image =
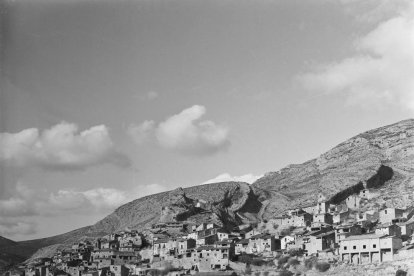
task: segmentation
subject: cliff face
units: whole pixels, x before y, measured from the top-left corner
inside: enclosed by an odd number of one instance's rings
[[[401,207],[413,204],[412,192],[414,187],[413,179],[414,173],[414,120],[406,120],[398,123],[369,131],[356,136],[340,144],[317,158],[301,164],[288,166],[280,171],[269,173],[251,185],[264,203],[263,218],[268,218],[277,213],[290,207],[311,204],[315,203],[317,194],[322,191],[330,198],[340,191],[357,184],[360,181],[364,182],[374,176],[382,165],[389,167],[393,170],[394,176],[383,188],[383,192],[377,201],[386,198],[386,204]],[[406,191],[405,196],[401,195],[401,191]]]

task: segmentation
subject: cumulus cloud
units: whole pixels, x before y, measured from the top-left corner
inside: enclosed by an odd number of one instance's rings
[[[138,143],[141,143],[153,135],[160,146],[167,149],[187,155],[192,155],[203,156],[213,154],[228,148],[230,144],[229,135],[229,129],[223,125],[219,125],[212,121],[208,120],[202,120],[202,117],[206,114],[206,110],[205,106],[195,105],[186,109],[179,113],[168,118],[157,125],[152,121],[146,121],[140,125],[131,125],[128,130],[129,135]]]
[[[261,178],[263,175],[257,175],[251,174],[251,173],[239,176],[232,176],[228,173],[223,173],[213,178],[208,180],[202,183],[203,184],[207,184],[223,182],[235,181],[238,182],[245,182],[250,184],[254,183],[257,179]]]
[[[129,165],[129,159],[124,155],[117,151],[109,135],[109,131],[107,127],[103,125],[94,126],[79,133],[77,124],[63,122],[41,132],[38,128],[25,129],[17,133],[0,133],[0,160],[9,165],[24,167],[37,166],[45,169],[66,170],[76,170],[105,163],[110,163],[115,165],[124,167]]]
[[[408,9],[399,11],[398,15],[380,23],[370,32],[355,41],[355,55],[349,57],[334,63],[321,65],[313,71],[300,76],[299,79],[304,86],[310,90],[328,93],[344,93],[349,104],[377,105],[382,106],[393,104],[414,112],[414,3]]]

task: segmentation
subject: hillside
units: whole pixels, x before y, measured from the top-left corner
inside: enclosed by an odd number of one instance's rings
[[[383,186],[381,196],[376,200],[391,206],[403,207],[413,204],[414,178],[414,119],[399,122],[395,124],[368,131],[351,138],[316,158],[301,164],[290,165],[277,172],[270,172],[251,185],[263,203],[262,218],[268,218],[290,207],[316,203],[316,195],[321,191],[331,198],[340,191],[357,184],[368,180],[375,175],[382,165],[391,168],[393,172],[392,179]],[[402,195],[401,191],[406,191]]]
[[[17,242],[11,240],[3,237],[1,235],[0,237],[0,248],[11,246],[17,244]]]
[[[261,205],[254,195],[250,187],[247,183],[237,182],[223,182],[176,189],[172,191],[164,192],[140,198],[119,207],[111,214],[94,225],[78,229],[64,234],[46,238],[19,242],[15,245],[10,246],[6,249],[7,253],[16,255],[27,258],[34,254],[39,248],[46,248],[35,255],[39,257],[49,255],[60,246],[68,245],[76,241],[89,238],[99,237],[115,231],[122,230],[128,227],[141,230],[155,223],[163,221],[171,221],[164,216],[175,216],[177,221],[185,221],[198,223],[202,221],[211,221],[220,225],[229,226],[238,224],[240,220],[236,214],[239,213],[244,217],[249,215],[254,217],[260,210]],[[208,203],[205,209],[200,209],[194,208],[196,200],[203,200]]]
[[[378,186],[379,195],[372,204],[385,204],[391,206],[402,207],[413,205],[414,185],[414,120],[407,120],[391,125],[368,131],[351,138],[316,158],[302,164],[290,165],[280,171],[268,173],[251,185],[239,182],[224,182],[177,189],[140,198],[121,206],[111,214],[95,224],[60,235],[43,239],[20,242],[7,248],[7,253],[17,255],[23,258],[29,257],[39,249],[44,248],[35,256],[47,256],[57,248],[85,238],[97,237],[128,227],[141,230],[155,223],[174,220],[192,222],[212,221],[225,227],[230,227],[245,221],[270,218],[288,208],[315,203],[317,194],[322,192],[332,199],[340,192],[361,182],[367,181]],[[205,202],[204,208],[195,208],[199,201]],[[388,178],[384,179],[384,172],[391,172]]]
[[[9,247],[12,247],[18,244],[18,243],[9,239],[0,236],[0,273],[2,273],[2,268],[4,268],[8,266],[13,264],[18,263],[24,260],[21,256],[15,255],[11,253],[7,252]]]

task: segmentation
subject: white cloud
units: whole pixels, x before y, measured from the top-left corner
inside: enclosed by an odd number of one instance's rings
[[[109,131],[106,126],[102,125],[95,126],[78,133],[78,125],[63,122],[41,132],[36,128],[25,129],[17,133],[0,133],[0,160],[10,165],[26,167],[35,166],[46,169],[65,170],[73,170],[80,169],[105,163],[111,163],[120,166],[128,166],[129,162],[128,158],[117,151],[109,135]]]
[[[127,132],[127,133],[132,139],[134,141],[138,144],[141,144],[147,142],[153,135],[154,128],[155,126],[155,122],[153,121],[147,121],[149,120],[145,121],[141,124],[140,125],[132,124],[128,127]]]
[[[345,93],[348,104],[355,104],[385,106],[393,104],[414,112],[414,3],[406,10],[402,10],[398,15],[379,24],[370,32],[355,42],[355,55],[334,63],[321,65],[320,68],[299,77],[304,87],[310,90],[328,93]]]
[[[138,143],[142,143],[154,134],[159,145],[167,149],[187,155],[196,155],[200,156],[213,154],[228,148],[230,144],[229,137],[229,131],[227,127],[215,123],[211,121],[202,119],[206,112],[205,106],[195,105],[186,109],[177,114],[172,116],[157,125],[152,121],[146,121],[140,125],[131,125],[128,130],[128,134]]]
[[[202,183],[203,184],[207,184],[223,182],[235,181],[238,182],[245,182],[251,184],[255,182],[258,179],[264,175],[255,175],[251,174],[251,173],[239,176],[232,176],[228,173],[223,173],[219,175],[212,179],[210,179]]]

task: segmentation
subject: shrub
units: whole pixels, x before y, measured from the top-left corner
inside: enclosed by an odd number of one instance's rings
[[[246,264],[245,274],[247,275],[251,275],[252,274],[252,270],[250,266],[250,264]]]
[[[407,272],[400,269],[399,268],[396,272],[395,276],[406,276],[407,274]]]
[[[265,264],[265,261],[262,259],[258,258],[254,258],[252,261],[252,264],[256,266],[261,266]]]
[[[284,265],[284,264],[288,262],[289,256],[283,256],[279,258],[278,261],[278,267],[280,267]]]
[[[302,256],[303,254],[303,250],[299,248],[295,249],[290,249],[288,252],[288,253],[291,257]]]
[[[288,261],[288,264],[291,266],[295,266],[301,263],[296,259],[294,258],[290,258]]]
[[[312,268],[316,262],[316,260],[312,258],[308,258],[310,259],[305,259],[304,262],[305,267],[308,269],[312,269]]]
[[[251,264],[253,262],[254,256],[255,255],[249,254],[243,254],[238,257],[238,261],[246,264]]]
[[[330,264],[326,262],[317,262],[315,266],[315,268],[321,272],[325,272],[326,271],[330,268]]]
[[[280,272],[279,275],[280,276],[293,276],[294,275],[291,271],[285,270],[284,270]]]

